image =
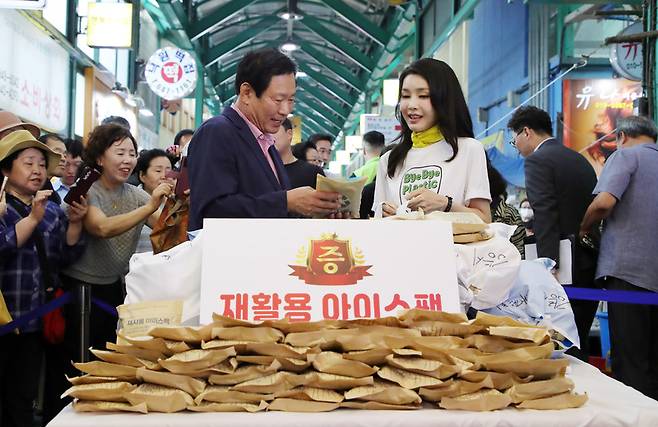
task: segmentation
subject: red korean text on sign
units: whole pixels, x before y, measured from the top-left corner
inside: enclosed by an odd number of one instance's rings
[[[254,314],[254,320],[274,320],[279,318],[279,306],[281,303],[281,299],[277,293],[271,294],[259,293],[252,296],[253,305],[252,306],[252,310]]]
[[[332,320],[341,319],[346,320],[352,318],[363,318],[380,317],[380,298],[379,294],[375,294],[371,297],[365,294],[361,293],[351,297],[345,293],[339,294],[325,294],[322,300],[322,310],[323,318]]]
[[[284,317],[292,321],[311,321],[311,307],[310,303],[311,299],[310,295],[306,293],[292,293],[290,294],[286,294],[284,298],[287,305],[283,306],[286,313]]]
[[[249,299],[248,294],[244,293],[242,294],[221,294],[219,297],[224,306],[224,310],[222,311],[222,315],[236,319],[247,320],[248,318],[248,307]]]
[[[396,293],[393,298],[392,302],[388,305],[384,307],[384,311],[390,312],[394,310],[399,307],[406,309],[410,308],[409,304],[403,300],[402,299],[400,295]]]
[[[437,293],[438,294],[415,294],[414,297],[416,300],[416,308],[427,310],[436,311],[442,311],[441,299],[441,295]]]

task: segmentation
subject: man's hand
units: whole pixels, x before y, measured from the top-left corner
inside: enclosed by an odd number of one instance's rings
[[[336,213],[341,206],[339,202],[340,198],[340,194],[335,192],[323,192],[314,190],[310,187],[306,186],[287,191],[287,197],[288,211],[311,217],[312,216],[328,216]]]
[[[448,200],[446,196],[440,195],[432,191],[425,188],[421,188],[412,192],[407,196],[406,196],[409,201],[407,205],[409,209],[414,210],[422,209],[426,213],[445,210]]]
[[[45,214],[46,207],[48,202],[48,198],[52,194],[52,190],[41,190],[37,192],[32,201],[32,207],[31,211],[29,215],[36,223],[40,223],[43,218]]]

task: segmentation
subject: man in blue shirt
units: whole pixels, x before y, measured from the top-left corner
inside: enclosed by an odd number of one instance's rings
[[[596,277],[603,280],[606,289],[658,292],[658,263],[653,259],[658,252],[658,240],[655,235],[658,215],[658,194],[655,187],[658,182],[658,147],[656,143],[658,128],[649,118],[632,116],[618,121],[617,134],[618,149],[607,161],[594,192],[597,196],[590,205],[581,226],[581,236],[590,231],[593,225],[605,218],[605,223],[602,235]],[[612,369],[616,378],[654,399],[658,398],[658,306],[610,303],[608,307],[612,354]]]

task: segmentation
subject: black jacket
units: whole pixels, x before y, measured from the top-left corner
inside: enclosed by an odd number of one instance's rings
[[[593,198],[592,192],[597,182],[597,177],[590,163],[580,154],[566,147],[553,138],[543,143],[538,150],[525,159],[525,172],[527,196],[534,212],[534,231],[537,242],[538,257],[548,257],[559,263],[559,242],[561,238],[571,235],[577,240],[581,222],[587,209]],[[574,249],[574,283],[593,280],[578,273],[585,270],[589,271],[595,268],[596,256],[585,252],[577,243]]]

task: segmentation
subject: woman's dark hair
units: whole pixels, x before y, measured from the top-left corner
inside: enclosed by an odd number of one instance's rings
[[[496,202],[500,196],[506,197],[507,193],[507,182],[496,168],[492,165],[487,155],[487,170],[491,195],[493,202]]]
[[[294,76],[297,70],[295,63],[287,56],[276,49],[272,48],[268,48],[251,52],[244,56],[238,65],[236,73],[235,86],[235,92],[238,96],[240,92],[240,87],[243,83],[247,83],[253,88],[258,99],[268,87],[271,81],[273,76],[293,74]]]
[[[59,135],[52,133],[47,133],[40,136],[39,136],[38,140],[42,143],[46,145],[47,145],[49,139],[51,139],[59,141],[64,143],[64,141]]]
[[[191,129],[183,129],[176,134],[174,140],[173,145],[179,146],[180,145],[180,141],[182,137],[190,135],[190,136],[194,134],[194,131]]]
[[[309,141],[304,141],[306,142],[299,143],[292,146],[292,153],[296,158],[300,160],[307,161],[306,154],[309,149],[313,149],[317,150],[316,146],[313,142]]]
[[[83,153],[83,160],[86,165],[94,167],[102,171],[102,169],[97,161],[111,145],[118,141],[128,138],[131,140],[136,153],[138,149],[136,141],[128,129],[120,125],[115,124],[99,125],[91,132],[88,138],[88,142]]]
[[[404,79],[410,75],[418,75],[426,80],[429,87],[431,104],[436,113],[437,119],[436,124],[447,142],[452,148],[453,154],[447,161],[453,160],[458,152],[458,137],[474,137],[471,117],[459,82],[452,68],[445,62],[429,58],[423,58],[413,63],[403,70],[399,78],[399,98],[400,100]],[[402,126],[402,132],[397,139],[401,142],[391,151],[388,162],[388,176],[392,178],[398,169],[403,164],[407,154],[412,147],[411,130],[402,116],[399,104],[396,108],[396,115]]]
[[[146,173],[152,161],[157,158],[162,157],[166,157],[170,162],[173,169],[173,163],[171,158],[167,154],[164,150],[160,149],[151,149],[144,152],[139,155],[137,163],[135,170],[135,174],[141,183],[141,175]]]
[[[82,157],[83,152],[84,148],[82,142],[76,139],[70,138],[65,140],[65,144],[67,152],[72,158]]]

